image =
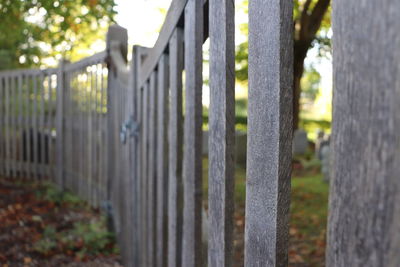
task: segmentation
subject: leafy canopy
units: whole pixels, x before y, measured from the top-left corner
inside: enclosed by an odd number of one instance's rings
[[[54,57],[58,59],[62,57],[69,59],[74,59],[85,56],[78,53],[81,48],[90,48],[91,44],[99,38],[105,38],[105,30],[102,31],[98,29],[106,29],[108,25],[112,22],[115,14],[115,0],[4,0],[0,0],[0,69],[8,69],[26,67],[38,66],[44,63],[44,59]]]

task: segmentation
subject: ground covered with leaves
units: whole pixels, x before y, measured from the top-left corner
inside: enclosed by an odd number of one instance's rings
[[[20,180],[0,178],[0,263],[2,267],[35,266],[94,266],[115,267],[120,266],[118,250],[116,246],[113,234],[107,231],[105,220],[100,214],[98,210],[91,209],[75,196],[69,193],[62,193],[49,184],[29,182]]]
[[[66,266],[121,267],[118,249],[115,244],[114,235],[107,231],[105,218],[101,216],[98,210],[92,209],[73,194],[59,191],[53,186],[47,183],[38,183],[0,178],[0,267],[37,266]],[[325,258],[326,231],[328,196],[328,184],[323,181],[318,169],[318,165],[310,161],[299,164],[300,168],[294,166],[294,175],[292,179],[292,187],[290,223],[289,267],[317,267],[324,266]],[[234,267],[240,267],[244,265],[245,190],[246,172],[242,166],[237,166],[235,172],[235,214]],[[203,162],[204,191],[204,204],[207,209],[207,188],[208,162],[205,158]]]

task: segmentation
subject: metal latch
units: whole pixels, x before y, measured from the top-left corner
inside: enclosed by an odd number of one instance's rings
[[[128,136],[131,138],[134,137],[138,137],[139,135],[140,124],[135,121],[134,120],[132,115],[121,125],[120,134],[120,140],[122,144],[126,144]]]

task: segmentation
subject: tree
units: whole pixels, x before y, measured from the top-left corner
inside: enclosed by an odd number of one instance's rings
[[[294,0],[294,55],[293,104],[293,114],[294,118],[293,125],[294,129],[298,129],[300,108],[301,81],[304,71],[304,61],[307,55],[308,50],[315,45],[319,45],[321,56],[325,50],[330,47],[330,40],[326,35],[327,31],[330,27],[330,12],[328,12],[330,4],[330,0]],[[236,60],[238,68],[236,72],[238,80],[247,80],[248,66],[247,55],[248,57],[248,43],[244,42],[237,47]],[[248,25],[246,24],[241,26],[244,32],[248,32]]]
[[[1,27],[0,36],[0,69],[7,69],[38,66],[43,63],[43,58],[52,57],[58,54],[57,60],[61,55],[69,60],[76,51],[77,44],[86,43],[95,39],[99,36],[99,28],[104,28],[113,20],[115,13],[114,8],[116,0],[30,0],[0,0],[0,23]]]

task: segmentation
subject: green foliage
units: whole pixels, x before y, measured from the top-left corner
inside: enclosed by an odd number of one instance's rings
[[[1,27],[0,36],[0,69],[7,69],[24,67],[39,66],[44,58],[61,54],[68,59],[72,57],[78,45],[84,43],[89,44],[99,37],[99,29],[103,25],[107,25],[112,21],[115,14],[114,8],[116,0],[34,0],[30,1],[22,0],[1,0],[0,5],[0,23]]]
[[[56,236],[57,236],[55,228],[51,226],[46,226],[44,230],[43,231],[43,235],[41,239],[36,242],[35,242],[33,246],[34,250],[42,254],[47,254],[51,251],[57,247]]]
[[[33,247],[35,251],[45,255],[61,251],[73,251],[81,258],[87,255],[108,254],[113,253],[117,253],[115,246],[110,251],[110,246],[114,241],[114,234],[107,231],[105,220],[103,217],[100,219],[87,222],[75,222],[71,228],[60,231],[58,231],[52,226],[46,226],[43,232],[41,239],[34,243]]]
[[[302,96],[303,99],[308,102],[313,102],[315,99],[318,93],[320,85],[321,77],[319,73],[314,67],[313,65],[310,65],[305,67],[305,71],[301,80]]]
[[[36,194],[39,198],[52,202],[58,205],[65,204],[71,205],[73,206],[84,205],[84,202],[77,196],[67,191],[62,191],[57,188],[57,187],[50,183],[45,183],[41,190],[37,190]]]
[[[315,37],[314,41],[312,43],[312,47],[318,47],[319,56],[329,56],[331,49],[331,40],[328,33],[331,26],[331,21],[330,8],[324,16],[321,26]],[[236,47],[236,76],[238,80],[243,81],[248,81],[248,43],[247,41],[240,44]],[[296,39],[299,34],[300,25],[300,20],[301,14],[304,8],[304,3],[307,1],[294,0],[294,8],[293,13],[294,25],[294,38]],[[237,8],[244,9],[244,12],[248,13],[248,0],[244,0]],[[246,23],[239,26],[243,34],[248,34],[248,24]],[[313,9],[318,0],[313,0],[309,7],[309,11]]]

